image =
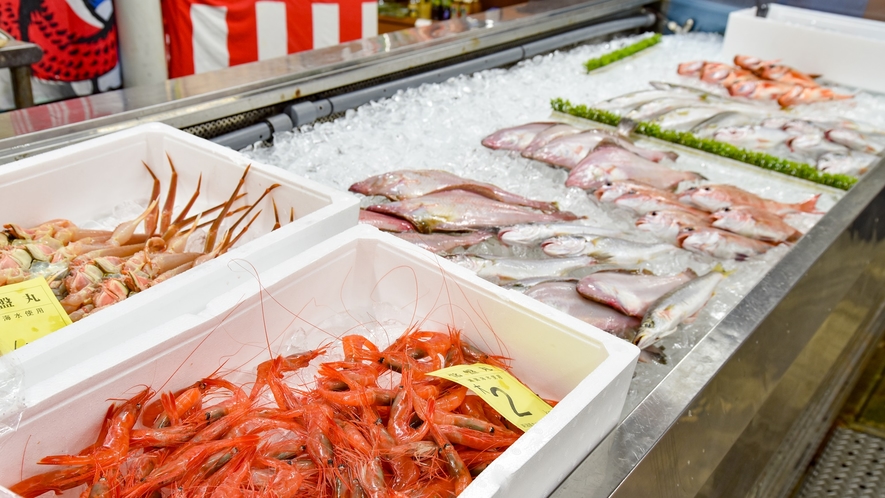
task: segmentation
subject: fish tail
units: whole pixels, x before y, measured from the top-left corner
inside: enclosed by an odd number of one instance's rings
[[[736,269],[732,270],[727,270],[723,267],[721,263],[716,263],[715,267],[710,271],[719,273],[723,275],[723,277],[727,277],[734,273],[735,273]]]
[[[805,201],[794,205],[798,210],[804,212],[813,213],[817,212],[816,209],[816,205],[818,200],[821,194],[819,193],[812,196],[812,197]]]

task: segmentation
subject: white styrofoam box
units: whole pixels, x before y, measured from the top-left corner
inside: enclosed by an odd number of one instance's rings
[[[398,337],[409,324],[419,324],[426,330],[445,331],[450,324],[462,329],[468,341],[490,352],[511,357],[514,373],[544,398],[561,399],[560,403],[476,479],[462,497],[547,496],[614,426],[620,415],[639,352],[635,346],[512,290],[502,289],[473,275],[470,271],[369,226],[358,226],[317,245],[261,275],[261,284],[248,282],[209,303],[199,315],[185,317],[92,358],[76,372],[75,385],[61,389],[25,411],[19,429],[0,438],[0,484],[9,486],[19,479],[22,458],[25,477],[43,469],[33,463],[45,455],[79,451],[94,438],[109,399],[130,395],[144,385],[174,391],[221,368],[233,382],[252,382],[256,364],[269,358],[268,345],[275,355],[316,348],[348,333],[366,334],[382,347]],[[313,378],[307,371],[300,378]]]
[[[161,179],[164,200],[171,172],[165,156],[169,155],[179,173],[177,204],[183,206],[193,193],[202,172],[201,196],[190,212],[194,214],[229,199],[246,166],[252,164],[242,192],[246,192],[245,202],[254,203],[270,184],[281,183],[259,206],[263,211],[236,248],[223,255],[10,353],[11,360],[19,362],[23,370],[25,403],[37,403],[52,392],[70,385],[73,380],[64,373],[93,355],[123,343],[179,315],[199,312],[208,301],[252,277],[240,267],[248,263],[258,271],[266,270],[301,251],[358,223],[358,201],[356,197],[289,173],[277,167],[255,163],[239,153],[162,124],[147,124],[5,165],[0,170],[0,219],[28,227],[56,218],[65,218],[80,224],[107,218],[123,202],[135,200],[147,203],[154,183],[141,161],[145,161]],[[282,228],[271,232],[274,222],[271,196],[284,216]],[[296,221],[289,223],[289,207],[295,209]],[[245,260],[241,266],[231,263]]]
[[[885,50],[885,23],[876,21],[774,4],[769,4],[769,12],[766,18],[756,17],[756,7],[730,12],[723,45],[723,55],[730,59],[737,55],[749,55],[767,59],[776,59],[809,74],[821,74],[827,80],[837,83],[885,93],[885,64],[880,63]]]

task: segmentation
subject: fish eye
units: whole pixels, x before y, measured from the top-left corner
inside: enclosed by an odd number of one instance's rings
[[[711,187],[703,187],[703,190],[708,191],[712,190],[709,188]]]
[[[731,208],[730,207],[726,207],[722,210],[726,212],[732,211],[731,210]]]
[[[614,184],[610,181],[606,181],[605,184],[605,186],[611,186]]]
[[[648,328],[653,328],[654,326],[654,321],[648,321],[643,324],[643,327]]]
[[[653,216],[657,216],[658,214],[658,212],[657,211],[654,211],[650,212],[650,215]]]
[[[689,232],[693,232],[695,229],[692,227],[687,227],[686,226],[685,231]]]

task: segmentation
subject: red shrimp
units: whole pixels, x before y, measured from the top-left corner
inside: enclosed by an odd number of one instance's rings
[[[125,491],[122,498],[132,498],[146,495],[183,477],[190,471],[194,471],[211,456],[220,451],[234,448],[245,449],[256,445],[258,441],[257,436],[246,436],[241,438],[208,442],[193,446],[181,453],[176,457],[171,457],[159,467],[154,470],[148,477],[137,485]]]
[[[278,357],[281,365],[277,368],[280,374],[299,370],[306,367],[315,358],[325,353],[327,347],[324,346],[314,350],[290,355],[285,357]],[[249,396],[252,400],[258,395],[262,387],[267,384],[269,372],[277,358],[265,361],[258,365],[256,381]]]
[[[129,450],[130,433],[137,419],[143,403],[152,395],[151,389],[147,388],[122,405],[115,413],[109,424],[107,434],[102,445],[87,455],[56,455],[46,457],[40,460],[37,464],[58,465],[94,465],[98,467],[109,467],[118,465],[122,462]]]
[[[294,467],[276,460],[258,456],[256,460],[274,470],[273,476],[267,484],[259,496],[282,497],[290,497],[296,495],[304,480],[304,476]]]
[[[207,482],[207,488],[212,489],[210,498],[239,498],[244,495],[240,488],[251,474],[251,463],[255,455],[255,447],[250,447],[240,452],[229,462],[229,471],[224,473],[220,472],[213,475]]]
[[[420,397],[415,396],[412,387],[412,369],[405,369],[403,373],[396,397],[391,406],[391,412],[387,427],[388,431],[395,439],[398,444],[417,441],[425,438],[429,428],[427,424],[423,424],[416,430],[411,427],[412,418],[415,414],[415,409],[413,404],[419,401]]]
[[[440,451],[445,460],[449,470],[450,476],[454,481],[455,494],[457,495],[464,491],[472,481],[472,478],[467,467],[442,429],[447,426],[438,426],[433,421],[435,408],[433,399],[427,402],[427,418],[426,422],[429,427],[430,433],[434,440],[440,448]]]
[[[23,480],[9,487],[10,491],[24,498],[31,498],[39,496],[49,491],[53,491],[57,494],[61,494],[62,492],[79,486],[92,480],[95,468],[91,465],[66,468],[39,474]]]

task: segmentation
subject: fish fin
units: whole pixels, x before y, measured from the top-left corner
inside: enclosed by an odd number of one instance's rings
[[[811,213],[816,213],[816,205],[818,200],[821,195],[820,193],[814,195],[807,200],[800,203],[794,205],[799,211]]]
[[[697,278],[698,274],[692,269],[688,268],[682,273],[686,273],[691,279]],[[714,267],[714,271],[716,271],[715,269]]]
[[[617,127],[618,134],[626,138],[630,138],[631,135],[635,129],[638,125],[638,123],[626,117],[622,117]]]
[[[725,277],[729,276],[737,271],[737,269],[731,270],[730,271],[725,269],[721,263],[716,263],[715,267],[710,271],[720,273]],[[740,256],[747,257],[744,255],[738,255]]]
[[[663,365],[667,365],[667,359],[663,351],[664,347],[654,346],[648,346],[648,347],[640,351],[639,362],[644,363],[655,363]]]

